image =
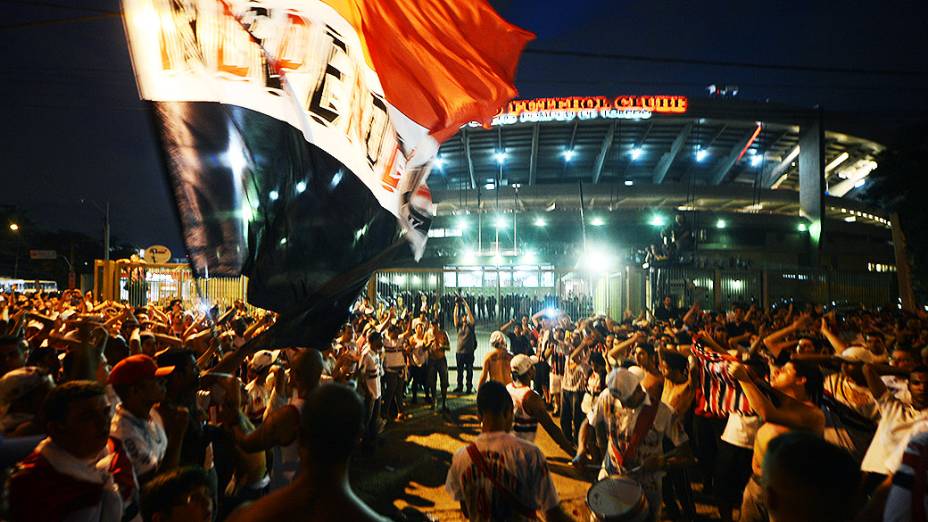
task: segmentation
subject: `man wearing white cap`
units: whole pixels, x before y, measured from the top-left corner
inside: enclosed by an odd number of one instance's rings
[[[622,367],[611,371],[606,378],[606,388],[600,395],[588,416],[589,424],[595,428],[605,430],[608,440],[608,448],[603,461],[600,478],[617,474],[628,474],[630,470],[636,470],[632,477],[641,484],[649,503],[651,520],[660,520],[662,495],[661,486],[662,471],[667,465],[688,457],[688,438],[679,419],[675,418],[671,409],[660,401],[652,400],[641,385],[642,377]],[[665,437],[675,446],[677,455],[672,458],[664,458],[662,443]]]
[[[508,346],[507,339],[504,333],[500,331],[494,331],[490,337],[490,344],[492,349],[485,357],[482,366],[482,370],[478,382],[478,387],[488,380],[496,381],[505,385],[511,382],[511,375],[510,362],[513,356],[508,350]]]
[[[248,397],[248,401],[245,406],[245,413],[253,423],[260,424],[263,419],[268,408],[274,410],[285,405],[287,397],[285,393],[272,394],[276,386],[281,387],[277,390],[285,389],[286,377],[282,371],[272,371],[279,356],[279,350],[259,350],[252,357],[248,365],[250,379],[245,387]],[[275,405],[271,403],[272,395],[276,401]]]
[[[513,382],[506,386],[514,404],[513,434],[522,439],[534,443],[539,423],[557,444],[569,455],[573,455],[577,451],[553,421],[548,413],[543,400],[531,387],[535,374],[535,367],[532,358],[523,354],[514,356],[510,362],[511,371]]]

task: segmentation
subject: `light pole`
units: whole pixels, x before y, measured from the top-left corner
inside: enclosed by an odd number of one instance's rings
[[[18,224],[12,221],[9,225],[9,230],[17,236],[16,249],[16,253],[14,263],[14,270],[13,277],[14,279],[18,277],[18,264],[22,240],[22,237],[19,233],[20,228]]]
[[[88,202],[94,206],[97,210],[103,214],[104,220],[103,226],[104,256],[105,261],[110,261],[110,204],[107,199],[102,207],[96,200],[81,199],[82,203]]]

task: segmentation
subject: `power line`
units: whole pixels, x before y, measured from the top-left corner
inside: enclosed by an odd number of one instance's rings
[[[928,71],[896,69],[870,69],[818,66],[809,66],[790,64],[765,64],[749,62],[691,59],[668,57],[636,55],[582,51],[566,51],[550,49],[525,49],[522,53],[535,55],[627,61],[658,63],[667,63],[689,65],[697,65],[770,70],[784,70],[825,73],[900,76],[928,76]]]
[[[36,7],[44,7],[60,9],[81,11],[111,14],[120,14],[119,12],[110,10],[88,7],[66,5],[40,1],[20,0],[0,0],[0,4],[22,5]]]

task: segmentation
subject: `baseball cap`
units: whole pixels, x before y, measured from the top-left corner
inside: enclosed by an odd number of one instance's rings
[[[508,340],[504,333],[498,330],[492,333],[490,337],[490,345],[495,347],[501,344],[503,346],[508,348]]]
[[[627,399],[639,388],[643,378],[634,372],[624,368],[616,368],[609,373],[606,378],[606,385],[612,395],[621,400]]]
[[[250,363],[252,370],[259,372],[266,369],[276,362],[280,352],[277,350],[259,350],[253,356]]]
[[[115,365],[112,369],[108,379],[108,383],[114,385],[131,385],[147,379],[166,376],[173,372],[175,366],[169,366],[159,367],[155,359],[147,355],[142,354],[138,354],[127,357]]]
[[[510,362],[510,367],[512,372],[520,376],[525,375],[533,366],[533,362],[530,357],[523,354],[518,354],[513,357]]]
[[[875,360],[873,354],[866,348],[856,346],[852,346],[845,349],[839,356],[843,361],[852,362],[871,363]]]
[[[53,383],[50,376],[43,369],[31,366],[26,366],[7,372],[0,380],[0,406],[5,406],[23,397],[40,386],[44,382],[51,384]]]

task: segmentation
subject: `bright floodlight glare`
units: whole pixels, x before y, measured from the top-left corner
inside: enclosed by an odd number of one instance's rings
[[[270,200],[275,201],[279,198],[279,194],[277,190],[271,190],[268,194]]]
[[[286,245],[287,243],[287,238],[285,237],[283,238],[281,238],[281,240],[279,242],[280,245]]]
[[[808,229],[807,225],[804,223],[799,223],[797,226],[797,230],[800,232],[806,232]]]
[[[498,216],[495,221],[495,224],[496,228],[500,229],[502,228],[506,228],[508,224],[508,220],[504,217],[502,216]]]
[[[761,155],[754,155],[750,157],[750,164],[752,167],[756,167],[760,166],[763,160],[763,156]]]
[[[700,148],[699,147],[696,151],[695,156],[696,161],[701,162],[706,159],[708,155],[708,151],[704,149]]]
[[[437,155],[433,161],[433,164],[436,168],[440,170],[444,167],[445,163],[445,159]]]
[[[624,185],[627,186],[633,186],[635,181],[628,179],[624,181]]]
[[[590,272],[598,273],[601,272],[607,272],[610,268],[612,261],[611,255],[603,249],[594,247],[586,248],[580,263],[582,268]]]
[[[471,249],[465,249],[461,256],[461,264],[470,265],[476,263],[476,256],[475,252]]]
[[[606,223],[605,222],[601,217],[595,217],[591,219],[590,224],[593,226],[602,226]]]
[[[15,232],[19,230],[19,228],[18,224],[14,223],[12,223],[9,225],[9,229],[14,232]]]
[[[508,154],[504,151],[498,151],[494,153],[494,158],[496,162],[500,165],[503,165],[508,157]]]
[[[532,250],[525,250],[521,259],[521,263],[529,265],[537,263],[537,258],[536,253]]]
[[[566,162],[570,162],[572,160],[576,153],[575,151],[571,149],[567,149],[562,152],[562,156]]]
[[[498,254],[497,254],[493,256],[492,261],[494,265],[498,265],[503,264],[504,260],[502,256]]]
[[[468,229],[470,225],[469,221],[466,218],[462,217],[457,220],[457,228],[461,230],[466,230]]]
[[[533,223],[535,227],[542,227],[546,226],[546,222],[544,218],[540,217],[536,217]]]
[[[723,219],[718,219],[716,222],[716,228],[719,229],[725,229],[727,225],[726,221]]]
[[[631,149],[630,154],[632,160],[638,160],[641,156],[643,154],[643,150],[639,147],[635,147]]]
[[[306,189],[307,186],[305,181],[299,181],[295,186],[297,193],[303,193]]]
[[[650,216],[649,224],[656,227],[661,227],[665,225],[666,221],[663,215],[657,214]]]

